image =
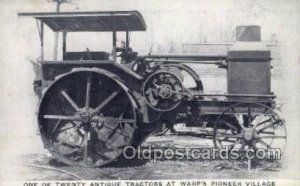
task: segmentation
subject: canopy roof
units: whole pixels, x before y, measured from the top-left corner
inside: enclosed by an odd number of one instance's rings
[[[50,27],[54,31],[78,32],[91,31],[103,31],[101,32],[110,31],[146,31],[146,25],[142,15],[137,11],[102,11],[100,12],[50,12],[28,13],[19,13],[18,16],[30,16],[42,21]]]

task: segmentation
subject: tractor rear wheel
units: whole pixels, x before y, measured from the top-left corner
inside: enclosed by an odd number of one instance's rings
[[[97,167],[107,164],[118,158],[122,153],[124,147],[131,144],[136,127],[136,115],[134,105],[130,96],[124,87],[124,85],[108,72],[104,71],[90,70],[81,70],[66,74],[56,80],[48,89],[42,98],[38,115],[38,119],[41,132],[44,142],[49,150],[56,159],[66,164],[74,166]]]

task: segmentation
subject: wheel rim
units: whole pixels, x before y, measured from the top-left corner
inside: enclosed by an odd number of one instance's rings
[[[253,152],[257,152],[259,150],[270,150],[271,148],[276,149],[280,149],[281,157],[286,147],[287,136],[285,127],[284,122],[279,116],[273,109],[267,106],[260,103],[247,102],[245,103],[240,103],[233,105],[227,109],[219,116],[215,122],[214,128],[213,139],[215,147],[219,148],[223,148],[227,145],[229,150],[235,149],[241,152],[245,151],[247,149],[253,150]],[[235,122],[228,122],[227,118],[233,116],[236,118]],[[260,166],[265,163],[258,163],[256,164]],[[263,160],[266,161],[274,161],[272,160]],[[258,160],[262,162],[264,161]]]
[[[130,145],[136,126],[136,117],[134,107],[127,92],[123,89],[119,82],[103,74],[91,71],[79,71],[81,72],[71,73],[59,79],[48,89],[43,98],[40,105],[39,116],[39,124],[42,136],[48,148],[55,158],[69,165],[94,167],[104,165],[118,158],[125,146]]]

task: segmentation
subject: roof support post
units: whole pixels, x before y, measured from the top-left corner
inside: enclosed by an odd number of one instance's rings
[[[55,32],[54,48],[53,53],[53,59],[56,60],[57,60],[58,48],[58,42],[59,36],[59,32]]]
[[[40,26],[40,39],[41,51],[41,55],[40,60],[43,61],[44,61],[44,23],[45,22],[41,21]]]
[[[112,34],[113,44],[113,49],[112,54],[114,61],[116,58],[116,47],[117,39],[116,30],[116,26],[114,22],[113,27],[113,31],[112,29],[113,33],[112,31],[113,36]]]
[[[129,31],[127,29],[126,34],[126,48],[129,48]]]
[[[117,41],[116,36],[116,31],[114,29],[113,34],[113,47],[116,47],[116,39]]]
[[[62,45],[63,53],[63,61],[65,59],[66,51],[66,42],[67,32],[64,31],[63,34],[63,47]]]

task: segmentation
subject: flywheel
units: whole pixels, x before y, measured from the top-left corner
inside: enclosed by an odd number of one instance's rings
[[[182,99],[183,99],[183,95],[184,89],[181,80],[174,73],[167,71],[157,71],[149,76],[146,80],[144,84],[143,91],[144,96],[148,105],[148,106],[157,111],[161,112],[165,112],[170,111],[176,108],[180,104]]]

